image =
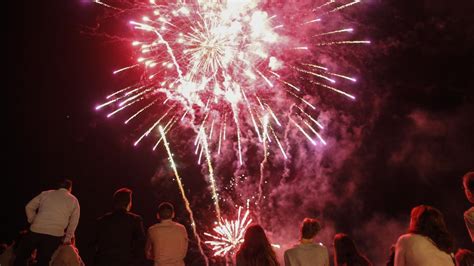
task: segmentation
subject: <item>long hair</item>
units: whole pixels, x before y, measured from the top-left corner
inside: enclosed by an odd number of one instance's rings
[[[420,205],[412,209],[411,214],[411,218],[409,230],[409,233],[417,234],[425,236],[431,239],[439,249],[449,254],[453,252],[454,246],[454,242],[452,237],[448,231],[444,219],[443,214],[437,209],[433,207],[425,205]]]
[[[346,265],[347,266],[370,266],[372,265],[365,256],[361,255],[356,247],[354,242],[348,235],[341,233],[335,235],[334,239],[334,243],[335,255],[334,257],[336,266]]]
[[[245,266],[275,266],[279,265],[277,261],[276,256],[266,235],[263,228],[259,225],[253,225],[248,227],[245,233],[244,237],[244,241],[240,247],[237,253],[237,258],[241,258],[242,261],[245,261]]]

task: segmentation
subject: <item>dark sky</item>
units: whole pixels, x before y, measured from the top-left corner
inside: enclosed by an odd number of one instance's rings
[[[333,212],[336,228],[354,233],[362,238],[368,229],[354,228],[359,224],[370,225],[368,217],[372,213],[378,213],[382,222],[391,219],[407,221],[409,210],[419,203],[431,204],[442,210],[459,246],[468,247],[469,243],[462,219],[462,212],[470,207],[462,192],[460,179],[465,172],[474,170],[474,25],[472,1],[430,1],[369,0],[365,12],[356,18],[373,41],[367,60],[358,64],[366,81],[361,87],[369,89],[361,96],[378,102],[361,107],[356,112],[364,112],[363,108],[372,108],[373,120],[362,135],[361,144],[336,173],[336,178],[341,180],[353,178],[359,180],[351,201],[346,201],[340,208],[350,215]],[[3,85],[3,104],[6,108],[6,119],[3,119],[4,142],[7,148],[3,153],[5,171],[2,184],[3,212],[1,238],[5,240],[27,225],[23,209],[25,203],[42,190],[50,188],[54,178],[61,176],[71,176],[75,183],[74,190],[81,203],[82,213],[81,223],[78,229],[79,245],[85,247],[85,240],[94,218],[107,210],[112,192],[119,187],[130,186],[135,192],[135,211],[143,215],[146,226],[153,223],[156,202],[163,199],[180,203],[173,188],[165,192],[150,181],[164,156],[144,148],[132,148],[129,130],[116,121],[109,121],[92,109],[109,92],[120,86],[120,80],[112,78],[111,70],[128,63],[131,57],[128,46],[82,33],[84,28],[93,26],[101,8],[79,0],[47,1],[31,1],[15,10],[17,17],[8,21],[6,29],[11,35],[3,41],[6,45],[4,52],[8,59]],[[360,212],[350,213],[350,205],[355,202],[364,202]],[[199,173],[190,163],[183,173]],[[191,185],[204,186],[198,174]],[[364,246],[371,248],[369,241]]]

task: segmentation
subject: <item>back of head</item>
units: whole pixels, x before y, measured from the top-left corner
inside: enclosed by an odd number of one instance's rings
[[[72,181],[68,179],[60,179],[57,183],[56,188],[59,189],[63,188],[68,190],[72,190]]]
[[[465,174],[463,178],[463,184],[466,196],[470,202],[474,203],[474,172],[469,172]]]
[[[456,254],[455,259],[456,257],[456,266],[470,266],[474,265],[474,252],[470,251],[466,249],[460,249]]]
[[[337,233],[334,238],[334,243],[335,255],[334,257],[336,266],[339,265],[372,265],[364,256],[362,256],[359,252],[353,240],[346,234],[342,233]]]
[[[301,237],[304,239],[311,239],[315,237],[319,232],[321,230],[321,226],[319,220],[317,219],[309,218],[305,218],[301,227]]]
[[[242,256],[248,265],[277,265],[276,256],[266,235],[264,229],[260,225],[256,224],[255,225],[249,226],[246,231],[244,237],[244,241],[241,245],[238,252],[238,256]]]
[[[158,208],[158,212],[160,219],[165,220],[172,219],[174,215],[174,207],[171,203],[167,202],[164,202],[160,204]]]
[[[131,190],[127,188],[121,188],[116,191],[113,195],[113,201],[114,209],[118,210],[119,209],[123,209],[128,210],[130,206],[132,198],[132,190]]]
[[[419,234],[430,238],[436,245],[439,249],[447,253],[451,253],[453,250],[453,238],[449,233],[446,226],[443,215],[440,211],[433,207],[425,205],[420,205],[412,209],[410,222],[409,233]]]

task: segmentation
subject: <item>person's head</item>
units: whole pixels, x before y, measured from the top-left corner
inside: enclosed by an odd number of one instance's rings
[[[466,196],[468,200],[472,203],[474,203],[474,172],[469,172],[465,174],[463,178],[463,185]]]
[[[266,235],[264,229],[260,225],[256,224],[248,227],[244,235],[244,241],[241,245],[238,252],[238,256],[243,256],[249,264],[247,265],[277,265],[276,256]]]
[[[301,227],[301,238],[304,239],[312,239],[318,234],[321,229],[321,226],[319,220],[311,218],[305,218]]]
[[[118,210],[120,209],[124,209],[128,211],[130,211],[132,204],[132,190],[131,190],[127,188],[121,188],[116,191],[113,195],[113,201],[114,209]]]
[[[342,233],[339,233],[335,235],[334,239],[335,265],[341,265],[348,262],[350,258],[355,257],[358,253],[358,251],[353,240],[346,234]]]
[[[158,208],[157,218],[163,220],[168,220],[174,218],[175,213],[174,211],[174,207],[171,203],[167,202],[164,202],[160,204]]]
[[[470,266],[474,265],[474,252],[471,251],[466,249],[459,249],[455,256],[456,262],[456,266]]]
[[[57,189],[61,189],[62,188],[67,189],[70,193],[72,190],[72,181],[68,179],[61,179],[57,184]]]
[[[417,234],[425,236],[430,238],[436,245],[440,249],[450,254],[453,250],[453,240],[447,229],[444,219],[443,215],[440,211],[433,207],[425,205],[420,205],[413,208],[411,212],[411,217],[409,229],[409,233]]]
[[[336,266],[345,264],[350,265],[355,264],[366,265],[370,265],[370,262],[363,256],[359,252],[353,240],[346,234],[342,233],[337,233],[334,238],[334,251],[335,253],[334,258]]]

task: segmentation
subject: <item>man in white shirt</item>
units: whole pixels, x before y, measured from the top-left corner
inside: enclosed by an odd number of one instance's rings
[[[314,243],[314,239],[321,229],[321,225],[317,219],[305,218],[302,225],[301,230],[301,236],[300,243],[294,246],[293,248],[286,250],[284,254],[285,266],[329,266],[329,260],[328,251],[326,247],[321,243]]]
[[[61,244],[70,244],[72,238],[78,224],[80,213],[80,208],[78,200],[71,194],[72,188],[72,182],[66,179],[60,182],[57,190],[51,190],[43,192],[31,200],[25,207],[27,217],[30,224],[30,231],[25,237],[20,244],[18,254],[15,260],[15,266],[25,265],[33,250],[37,249],[38,266],[46,266],[48,265],[52,255]]]
[[[467,198],[470,202],[474,204],[474,172],[469,172],[463,176],[463,184],[465,193]],[[472,207],[464,213],[464,217],[466,226],[467,228],[472,242],[474,242],[474,207]]]
[[[185,227],[178,223],[171,221],[175,217],[173,204],[166,202],[159,204],[158,216],[156,217],[162,221],[152,226],[148,229],[148,237],[145,250],[147,258],[154,261],[154,266],[184,266],[184,259],[186,255],[188,246],[188,236]]]

